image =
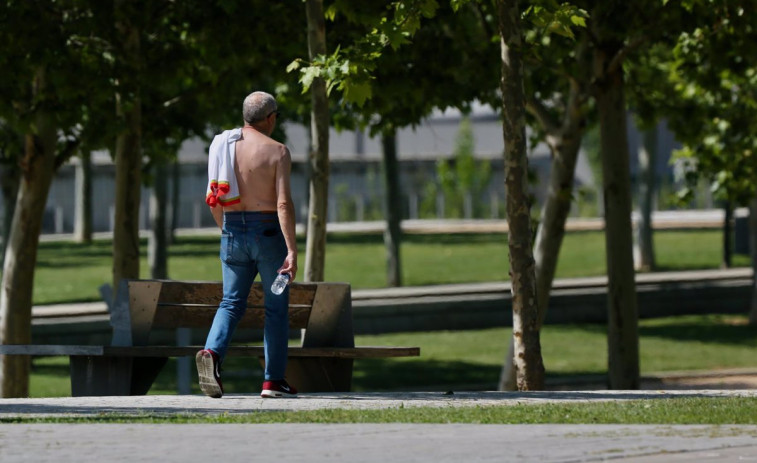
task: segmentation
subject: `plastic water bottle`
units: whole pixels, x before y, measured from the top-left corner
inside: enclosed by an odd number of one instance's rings
[[[271,286],[271,290],[274,295],[278,295],[282,294],[284,290],[289,283],[290,279],[289,274],[285,273],[280,273],[276,278]]]

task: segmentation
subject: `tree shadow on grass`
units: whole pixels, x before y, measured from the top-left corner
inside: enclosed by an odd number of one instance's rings
[[[500,368],[492,366],[460,361],[451,362],[433,361],[406,361],[394,359],[361,359],[354,362],[353,391],[363,392],[370,391],[404,390],[443,391],[454,389],[461,390],[490,390],[496,387]],[[263,369],[255,359],[229,357],[224,363],[222,374],[225,393],[248,393],[258,391],[263,379]],[[153,385],[152,393],[170,393],[177,390],[175,359],[170,359]],[[190,370],[192,393],[199,393],[199,389],[196,385],[196,372],[193,360]]]
[[[657,326],[640,326],[639,335],[645,337],[652,337],[682,341],[696,341],[702,343],[733,345],[757,346],[757,328],[746,325],[733,325],[715,322],[707,323],[700,321],[682,321],[677,323]]]
[[[263,381],[263,370],[256,358],[238,357],[228,357],[221,370],[223,384],[225,393],[254,393],[259,391]],[[150,390],[150,394],[174,394],[178,391],[177,370],[177,359],[171,357],[155,380]],[[197,372],[194,358],[186,358],[189,362],[189,382],[192,394],[201,394],[197,379]]]
[[[97,241],[89,244],[66,242],[48,242],[40,243],[36,265],[41,268],[79,268],[95,266],[101,263],[108,261],[112,258],[112,245]]]
[[[461,361],[446,362],[442,361],[399,361],[387,359],[356,360],[353,378],[353,390],[358,392],[373,391],[427,391],[431,392],[442,391],[489,391],[497,389],[501,367]],[[593,389],[605,384],[607,380],[606,373],[599,373],[595,371],[555,372],[547,371],[545,375],[546,389],[568,388],[572,390]]]
[[[355,361],[353,377],[353,391],[409,390],[435,391],[457,389],[490,389],[496,386],[499,377],[500,367],[461,361],[437,361],[433,360],[413,361],[401,361],[394,359],[364,359]]]
[[[70,370],[68,361],[59,363],[49,363],[34,361],[31,362],[31,372],[35,374],[60,377],[69,377]]]
[[[452,362],[432,361],[406,361],[394,359],[361,359],[355,361],[354,366],[352,390],[357,392],[376,391],[431,391],[464,390],[495,390],[499,375],[499,367],[459,361]],[[241,359],[229,357],[222,370],[222,375],[225,393],[248,393],[258,391],[263,379],[263,371],[259,364],[251,359]],[[171,359],[164,368],[151,389],[151,393],[174,393],[177,389],[175,360]],[[191,372],[191,385],[193,393],[200,393],[196,383],[196,372],[192,361]]]
[[[478,233],[460,233],[458,234],[409,234],[402,237],[406,242],[418,244],[451,244],[462,244],[466,245],[475,244],[482,244],[499,243],[503,246],[507,244],[506,234]]]
[[[712,270],[713,266],[706,263],[699,264],[695,264],[688,262],[683,262],[679,263],[672,263],[657,265],[654,272],[665,272],[684,271],[707,270]],[[646,272],[639,272],[642,273],[648,273]]]
[[[501,234],[482,233],[478,234],[465,233],[449,234],[404,234],[402,239],[403,243],[418,244],[430,244],[434,245],[445,244],[450,244],[499,243],[506,244],[506,240],[505,235]],[[384,242],[382,233],[334,233],[329,235],[328,239],[329,243],[350,244],[368,244],[383,245]]]
[[[53,257],[49,259],[37,259],[36,268],[61,269],[65,269],[69,268],[73,269],[78,268],[89,268],[96,267],[102,264],[104,262],[93,261],[90,255],[85,257],[77,258],[74,257],[66,259],[62,259]]]
[[[198,248],[196,247],[184,249],[169,249],[169,258],[181,257],[200,258],[214,257],[218,258],[219,254],[219,243],[217,243],[213,246],[209,246],[206,248]]]
[[[70,241],[53,241],[41,242],[38,249],[42,252],[54,252],[59,255],[61,254],[101,256],[106,256],[112,254],[112,243],[109,241],[103,241],[97,240],[90,243],[78,243]]]

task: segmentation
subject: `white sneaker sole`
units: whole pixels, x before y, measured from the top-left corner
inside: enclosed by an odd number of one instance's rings
[[[269,390],[263,390],[261,393],[261,397],[266,398],[295,398],[298,396],[295,394],[290,394],[279,391]]]
[[[211,355],[199,352],[196,356],[196,363],[199,379],[199,384],[200,388],[205,395],[212,398],[221,398],[223,395],[223,391],[215,378],[213,360]]]

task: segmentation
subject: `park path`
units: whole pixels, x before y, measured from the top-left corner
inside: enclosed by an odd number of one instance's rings
[[[70,424],[11,422],[13,417],[39,417],[106,416],[114,412],[133,416],[189,414],[206,415],[337,409],[356,410],[421,407],[486,407],[522,404],[547,404],[684,397],[757,397],[757,391],[598,391],[530,392],[380,393],[307,394],[292,400],[264,400],[255,395],[237,394],[215,399],[198,396],[87,397],[31,399],[0,399],[0,459],[3,463],[52,461],[61,462],[95,463],[100,461],[231,462],[280,461],[301,462],[462,462],[586,462],[612,460],[656,463],[676,461],[757,461],[757,426],[720,425],[548,425],[432,424],[317,424],[313,423],[239,424],[130,424],[106,422]]]
[[[276,462],[343,463],[431,462],[435,463],[484,462],[516,462],[521,463],[619,461],[659,463],[681,461],[745,462],[757,460],[757,427],[751,426],[565,425],[387,424],[38,424],[0,424],[0,459],[5,463],[28,462],[75,462],[79,463],[120,462]]]

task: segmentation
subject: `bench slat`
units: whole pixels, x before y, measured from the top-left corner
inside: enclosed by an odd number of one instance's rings
[[[203,346],[103,346],[68,345],[0,345],[0,355],[63,356],[99,356],[122,357],[171,357],[194,356]],[[378,358],[420,356],[420,347],[359,346],[350,348],[324,347],[289,347],[288,352],[289,357],[318,357],[359,359],[360,358]],[[264,353],[263,346],[230,346],[227,352],[227,356],[235,356],[262,357]]]
[[[222,297],[222,282],[194,282],[166,280],[161,282],[161,290],[158,302],[165,303],[173,303],[177,302],[213,305],[218,305]],[[311,305],[317,289],[317,285],[310,283],[296,283],[290,286],[290,304],[303,305]],[[262,305],[264,297],[262,285],[254,282],[248,298],[248,306]]]
[[[357,346],[355,347],[289,347],[288,352],[288,357],[318,357],[341,358],[350,358],[354,359],[365,358],[376,358],[399,357],[420,356],[420,347],[378,346]],[[231,346],[227,352],[227,356],[247,356],[254,355],[257,351],[261,357],[263,354],[263,346]]]
[[[103,356],[105,346],[99,345],[0,345],[0,355],[19,355],[42,356],[68,356],[72,355],[95,356]]]
[[[216,306],[209,306],[160,304],[157,308],[154,316],[152,329],[185,327],[190,328],[209,328],[212,324],[217,308]],[[237,326],[240,328],[263,328],[265,309],[261,306],[249,307]],[[289,306],[289,321],[291,329],[306,329],[311,310],[311,306]]]

